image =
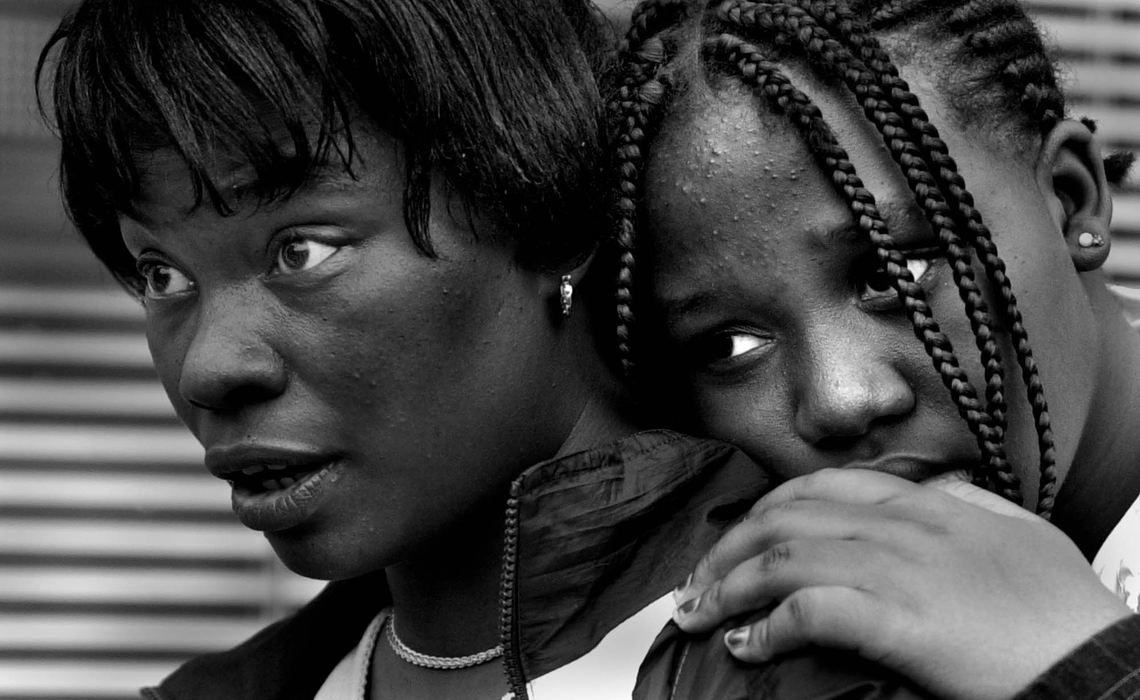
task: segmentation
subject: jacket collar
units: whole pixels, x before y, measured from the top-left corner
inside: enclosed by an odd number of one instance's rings
[[[504,662],[517,699],[525,698],[524,683],[584,655],[616,626],[681,583],[727,525],[745,512],[770,484],[766,475],[740,452],[724,444],[665,431],[636,434],[615,443],[528,469],[513,483],[508,509],[502,585]]]
[[[525,683],[586,653],[616,626],[680,582],[731,521],[744,512],[769,485],[763,472],[732,447],[663,430],[635,434],[608,445],[536,465],[515,479],[508,500],[500,602],[505,666],[517,699],[525,699]],[[304,608],[228,651],[197,657],[178,669],[157,688],[144,690],[144,696],[169,700],[220,700],[238,697],[265,700],[312,697],[341,658],[355,646],[372,618],[391,601],[382,571],[330,584]]]

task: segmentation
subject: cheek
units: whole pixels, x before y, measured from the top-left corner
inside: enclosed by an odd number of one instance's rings
[[[759,463],[783,478],[789,478],[805,471],[797,469],[801,466],[792,423],[794,412],[787,389],[778,381],[765,381],[730,386],[704,387],[695,390],[692,405],[699,432],[703,435],[733,444]]]
[[[155,370],[167,396],[179,416],[184,422],[188,420],[188,407],[182,399],[179,390],[180,379],[186,351],[191,341],[189,332],[185,329],[183,324],[148,316],[146,324],[146,337]]]

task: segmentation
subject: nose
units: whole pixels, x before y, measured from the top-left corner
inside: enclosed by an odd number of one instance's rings
[[[256,301],[236,295],[219,295],[214,298],[201,300],[193,333],[181,364],[178,386],[179,395],[192,406],[216,412],[232,412],[247,406],[268,401],[282,393],[286,383],[284,362],[267,339],[274,323]]]
[[[916,400],[914,390],[892,361],[888,349],[876,346],[874,334],[837,332],[837,328],[833,326],[812,340],[805,352],[805,362],[800,363],[794,425],[802,440],[819,448],[830,449],[847,447],[854,440],[872,433],[877,426],[895,423],[914,411]]]

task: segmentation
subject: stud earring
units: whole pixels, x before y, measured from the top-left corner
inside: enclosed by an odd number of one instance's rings
[[[1078,245],[1084,249],[1101,247],[1105,245],[1105,238],[1099,233],[1095,234],[1090,232],[1082,232],[1078,237]]]
[[[571,275],[567,274],[561,276],[559,288],[560,305],[563,318],[568,318],[571,314],[573,298],[573,287]]]

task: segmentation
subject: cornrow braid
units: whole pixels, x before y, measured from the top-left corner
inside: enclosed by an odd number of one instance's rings
[[[935,180],[901,122],[870,76],[867,68],[800,7],[790,4],[730,0],[717,9],[717,18],[784,45],[794,44],[806,51],[809,60],[838,74],[855,94],[869,120],[876,126],[905,175],[916,198],[936,234],[949,262],[980,352],[986,383],[986,411],[969,425],[979,439],[983,457],[983,473],[975,474],[975,481],[989,486],[1007,498],[1020,502],[1020,487],[1004,452],[1005,412],[1003,371],[998,344],[990,326],[989,315],[982,293],[974,278],[971,256],[955,229],[955,224]],[[832,4],[816,2],[808,5],[818,7]],[[814,151],[816,143],[808,140]]]
[[[636,268],[635,250],[638,209],[636,200],[644,164],[644,145],[648,140],[657,109],[664,101],[669,88],[668,82],[657,74],[667,58],[666,46],[656,34],[687,16],[692,4],[684,0],[657,0],[640,4],[633,15],[630,28],[620,50],[624,66],[616,96],[608,109],[618,118],[616,162],[618,174],[618,198],[616,204],[616,242],[619,254],[615,293],[617,323],[616,328],[618,357],[624,374],[631,375],[634,367],[632,337],[635,321],[632,305],[634,276]]]
[[[979,256],[991,285],[998,291],[1001,311],[1010,333],[1034,417],[1040,457],[1039,467],[1038,512],[1047,516],[1051,510],[1056,487],[1055,447],[1043,388],[1015,296],[989,231],[973,204],[973,199],[937,131],[886,52],[861,23],[841,4],[814,0],[793,0],[790,4],[800,9],[799,23],[810,27],[817,38],[803,46],[824,61],[824,67],[835,66],[863,107],[867,118],[878,125],[892,154],[908,176],[914,191],[920,193],[911,177],[911,168],[901,159],[908,151],[900,151],[896,144],[893,110],[906,117],[904,121],[923,158],[935,166],[934,173],[958,221]],[[975,312],[969,313],[987,375],[987,397],[996,417],[1004,414],[1005,406],[1001,396],[1000,364],[995,352],[996,344],[988,325],[974,322]],[[977,3],[971,3],[974,23],[988,23],[988,31],[1021,35],[1028,31],[1037,36],[1032,24],[1015,20],[1024,19],[1019,7],[990,3],[991,14],[979,17]],[[810,24],[818,17],[821,25],[833,31],[860,54],[862,61],[853,58],[844,49],[833,47],[823,54],[819,46],[835,40]],[[1015,483],[1011,469],[1006,474],[996,470],[993,474],[1010,491]],[[880,90],[865,85],[866,69],[870,69]],[[971,308],[971,300],[964,296],[967,308]],[[816,17],[807,16],[807,10],[816,13]],[[938,223],[931,219],[932,225],[939,231]]]
[[[1048,132],[1066,114],[1065,99],[1059,84],[1055,62],[1047,49],[1036,26],[1016,0],[971,0],[955,3],[938,0],[899,0],[883,3],[872,0],[858,0],[851,5],[859,15],[867,18],[873,30],[883,32],[914,24],[924,24],[936,31],[942,27],[953,36],[963,37],[959,49],[961,62],[973,66],[983,62],[988,72],[970,85],[996,83],[1005,90],[998,102],[1018,104],[1022,113],[1040,133]]]

